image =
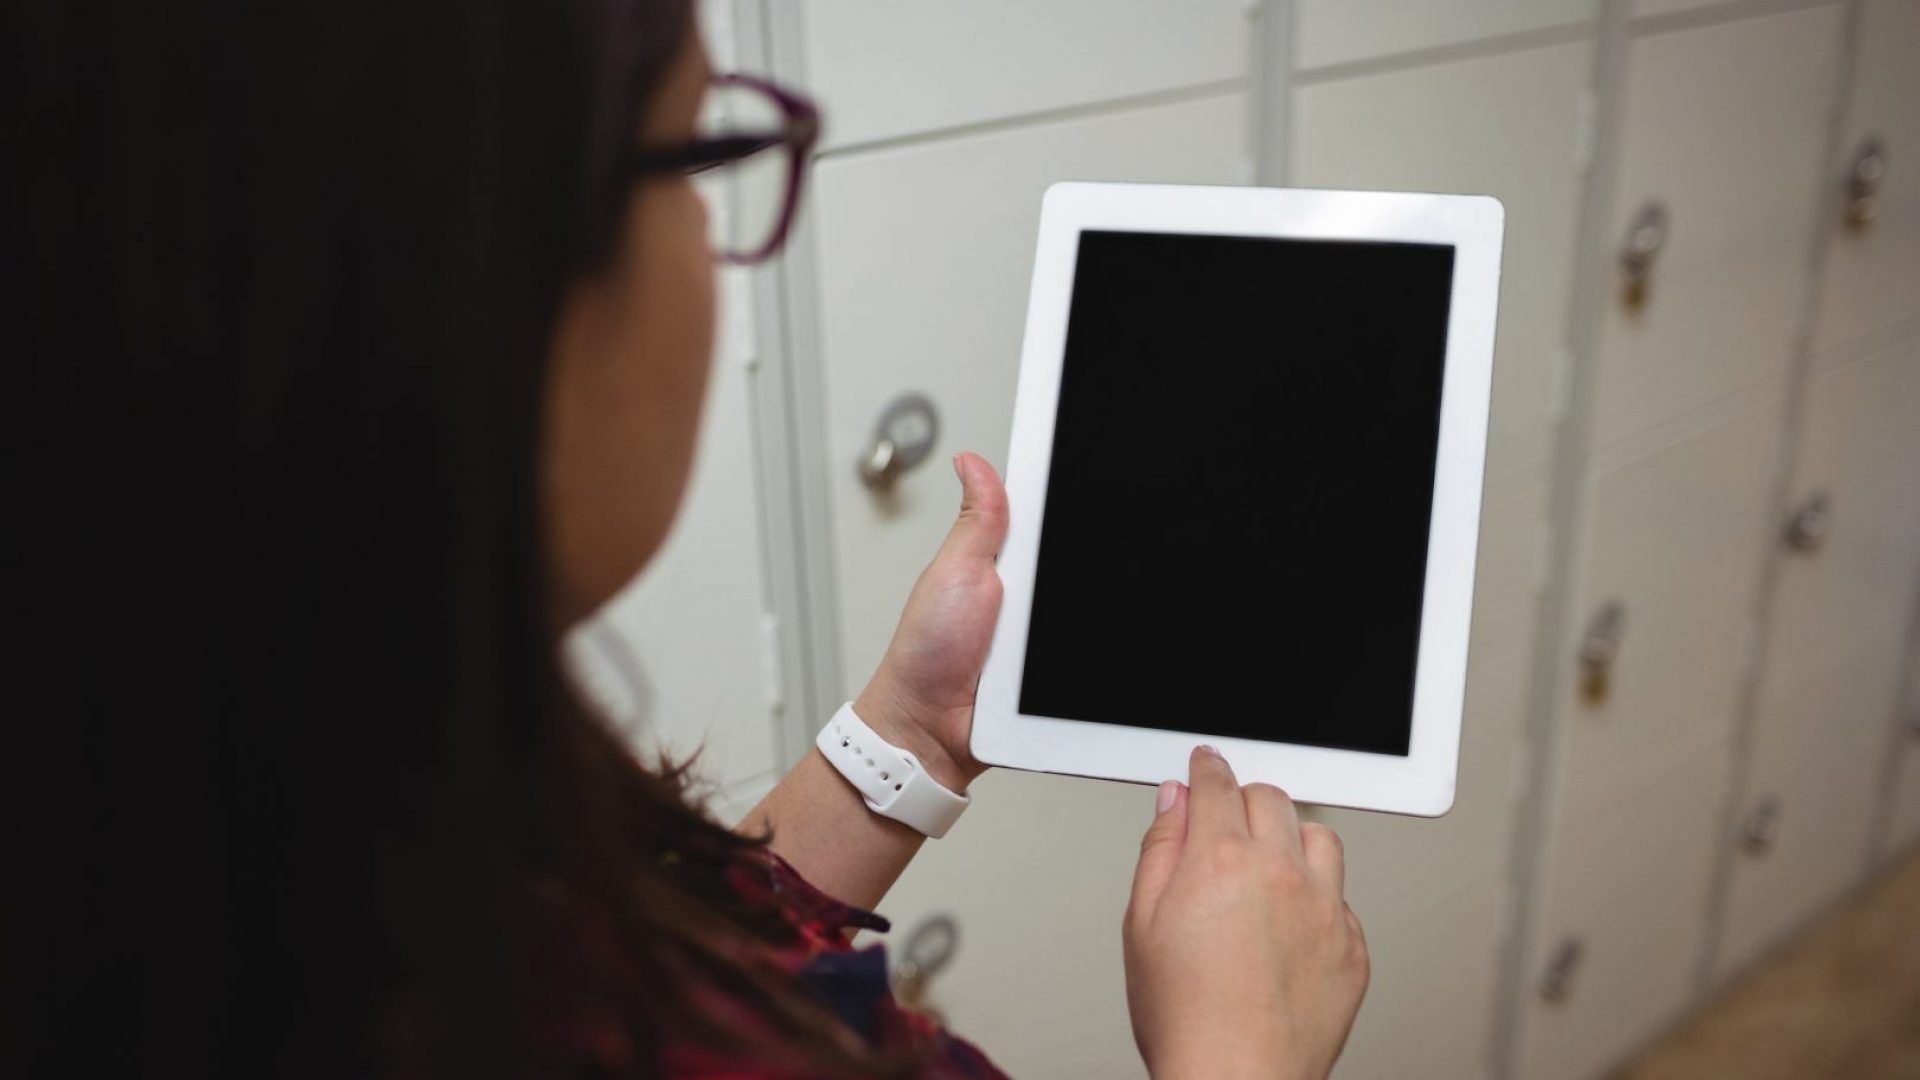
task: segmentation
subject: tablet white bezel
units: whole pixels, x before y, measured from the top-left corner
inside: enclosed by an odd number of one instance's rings
[[[1483,196],[1064,182],[1051,186],[1044,198],[1007,468],[1011,528],[998,564],[1005,597],[979,688],[971,739],[972,752],[982,762],[1031,770],[1149,783],[1186,778],[1189,751],[1203,741],[1221,748],[1242,781],[1275,783],[1301,802],[1435,816],[1446,813],[1454,799],[1482,485],[1504,211],[1498,200]],[[1437,459],[1414,693],[1410,753],[1405,757],[1020,714],[1018,703],[1079,238],[1083,230],[1444,244],[1455,248]],[[1287,679],[1311,679],[1315,673],[1299,672],[1274,680],[1275,707],[1285,709]]]

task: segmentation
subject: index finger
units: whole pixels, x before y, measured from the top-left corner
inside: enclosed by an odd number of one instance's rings
[[[1230,766],[1216,748],[1202,745],[1191,752],[1189,766],[1190,772],[1187,833],[1189,837],[1210,834],[1249,836],[1246,806],[1242,791]]]

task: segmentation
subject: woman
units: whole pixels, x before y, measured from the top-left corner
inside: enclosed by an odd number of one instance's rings
[[[7,892],[8,1075],[995,1076],[985,1058],[892,1003],[879,955],[846,944],[924,838],[873,811],[816,751],[732,833],[688,802],[680,769],[637,762],[575,696],[557,657],[561,634],[619,589],[659,547],[685,487],[712,343],[713,283],[705,206],[687,174],[805,143],[805,109],[788,100],[785,130],[712,139],[695,131],[711,75],[686,0],[332,1],[324,4],[85,7],[57,2],[19,13],[25,167],[12,221],[33,467],[19,529],[33,580],[18,617],[37,631],[21,669],[44,698],[15,745],[28,805]],[[1197,752],[1188,784],[1162,787],[1123,933],[1135,1034],[1153,1076],[1324,1076],[1337,1055],[1367,980],[1359,927],[1342,901],[1339,843],[1270,786],[1238,787],[1224,759]],[[952,534],[912,593],[888,655],[854,709],[956,791],[982,771],[966,752],[973,691],[1000,593],[991,562],[1005,530],[1004,491],[983,459],[959,456],[962,506]]]

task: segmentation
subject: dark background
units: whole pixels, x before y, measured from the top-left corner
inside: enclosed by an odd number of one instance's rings
[[[1089,232],[1080,241],[1020,706],[1030,714],[1405,755],[1408,747],[1453,261],[1449,245]]]

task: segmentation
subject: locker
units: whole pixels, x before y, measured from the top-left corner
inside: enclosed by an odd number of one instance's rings
[[[1523,1025],[1514,1074],[1527,1080],[1586,1080],[1601,1074],[1690,1007],[1707,906],[1711,864],[1718,851],[1718,815],[1728,779],[1729,760],[1725,746],[1708,745],[1671,758],[1633,784],[1617,788],[1607,802],[1576,807],[1563,801],[1553,822],[1543,914],[1519,1003]]]
[[[1522,989],[1518,1074],[1534,1080],[1588,1077],[1629,1051],[1691,1002],[1697,961],[1708,937],[1708,900],[1731,767],[1730,740],[1736,713],[1746,630],[1758,581],[1770,484],[1765,467],[1779,410],[1771,401],[1686,439],[1603,468],[1591,481],[1591,519],[1580,558],[1558,748],[1553,805],[1537,811],[1550,814],[1527,983]]]
[[[1189,0],[1175,5],[1157,0],[970,0],[966,4],[922,0],[810,0],[797,9],[805,51],[807,80],[827,108],[827,149],[1120,99],[1191,89],[1245,76],[1249,59],[1251,6],[1239,0]]]
[[[1920,411],[1920,338],[1817,375],[1810,385],[1788,507],[1773,533],[1782,550],[1774,574],[1768,641],[1750,734],[1747,773],[1725,848],[1729,884],[1715,974],[1730,976],[1841,895],[1864,874],[1902,681],[1906,634],[1920,594],[1920,441],[1913,428]]]
[[[1728,978],[1840,897],[1867,871],[1890,745],[1901,754],[1895,731],[1910,652],[1908,638],[1920,600],[1920,410],[1920,337],[1817,374],[1809,386],[1788,508],[1775,533],[1783,550],[1776,567],[1768,644],[1751,731],[1747,775],[1726,846],[1729,878],[1715,975]]]
[[[1610,267],[1596,341],[1586,516],[1566,619],[1568,675],[1538,877],[1511,1074],[1545,1078],[1593,1076],[1684,1014],[1711,949],[1727,972],[1817,906],[1863,864],[1869,821],[1885,822],[1885,849],[1920,840],[1920,734],[1895,744],[1890,710],[1876,743],[1858,720],[1913,653],[1895,649],[1920,600],[1899,595],[1899,545],[1861,514],[1901,520],[1896,468],[1917,475],[1889,417],[1920,415],[1900,380],[1861,355],[1907,336],[1920,301],[1920,170],[1908,169],[1916,8],[1899,0],[1862,0],[1854,78],[1838,83],[1848,5],[1633,0],[1617,160],[1593,163],[1611,192],[1601,251],[1575,252],[1595,0],[1469,0],[1440,15],[1404,0],[1291,4],[1294,82],[1285,92],[1288,184],[1492,192],[1507,202],[1510,224],[1459,806],[1438,823],[1315,810],[1348,840],[1349,892],[1375,947],[1375,984],[1338,1076],[1484,1075],[1516,799],[1524,795],[1524,725],[1559,349],[1577,257]],[[828,487],[843,690],[855,690],[881,654],[906,590],[949,525],[958,493],[942,458],[966,447],[1003,460],[1039,192],[1058,178],[1239,182],[1247,177],[1248,4],[1061,1],[952,5],[815,0],[790,12],[810,80],[829,106],[829,144],[814,188],[812,274],[831,472]],[[953,916],[963,944],[932,986],[932,1004],[1016,1075],[1140,1076],[1124,1008],[1117,926],[1151,794],[1121,786],[1011,773],[987,776],[967,822],[921,857],[884,905],[896,950],[929,917]],[[1821,553],[1781,563],[1772,632],[1740,791],[1732,751],[1772,519],[1778,434],[1816,238],[1829,229],[1817,322],[1818,380],[1791,495],[1828,491],[1834,526]],[[927,395],[941,430],[929,465],[870,489],[855,469],[885,408],[909,391]],[[1834,194],[1869,135],[1888,150],[1870,225],[1846,225]],[[1725,818],[1765,795],[1778,807],[1766,855],[1735,854]],[[1731,874],[1724,912],[1709,910],[1716,864]],[[1505,38],[1535,44],[1497,53],[1475,44]],[[1849,103],[1838,144],[1829,138],[1843,91]],[[1710,17],[1645,19],[1716,5]],[[1420,52],[1415,67],[1370,62]],[[1880,771],[1849,782],[1877,754]]]
[[[1309,809],[1307,815],[1333,826],[1346,843],[1348,897],[1363,918],[1391,918],[1432,903],[1444,888],[1458,883],[1461,867],[1505,858],[1512,832],[1519,764],[1516,747],[1522,740],[1532,643],[1536,624],[1535,579],[1547,491],[1537,488],[1485,510],[1475,586],[1474,612],[1460,763],[1459,795],[1453,810],[1443,819],[1422,819],[1335,809]],[[1467,951],[1461,962],[1480,963],[1473,950],[1491,946],[1462,939],[1455,944]],[[1461,1003],[1461,1011],[1448,1010],[1461,1024],[1482,1022]]]
[[[1788,688],[1866,644],[1899,640],[1920,576],[1920,420],[1920,336],[1890,346],[1849,365],[1821,373],[1809,386],[1786,520],[1775,531],[1783,544],[1766,669],[1769,684]],[[1800,528],[1815,530],[1801,540]]]
[[[1592,46],[1576,43],[1303,86],[1294,94],[1288,181],[1296,186],[1487,193],[1503,199],[1507,217],[1486,477],[1493,487],[1543,476],[1550,449],[1549,400],[1557,353],[1564,339],[1579,199],[1577,152],[1580,104],[1590,76]]]
[[[862,684],[882,654],[910,585],[951,524],[959,492],[945,458],[964,447],[1004,463],[1041,194],[1052,181],[1069,178],[1222,183],[1238,179],[1245,150],[1245,100],[1233,94],[832,157],[821,163],[816,191],[817,275],[829,445],[835,462],[831,494],[846,692]],[[1014,1075],[1108,1077],[1143,1076],[1125,1007],[1119,929],[1140,839],[1153,811],[1148,788],[1008,772],[984,778],[968,816],[945,840],[928,845],[881,907],[895,922],[894,949],[930,916],[951,915],[962,939],[952,962],[932,983],[932,1000],[956,1030],[974,1039]],[[907,390],[926,394],[939,414],[940,436],[927,466],[901,476],[889,491],[869,490],[855,468],[884,406]],[[1035,1002],[1046,1002],[1046,1024],[1035,1023]]]
[[[1758,710],[1748,783],[1722,847],[1730,877],[1713,977],[1728,979],[1840,898],[1869,869],[1870,836],[1899,689],[1900,642],[1888,632],[1831,662],[1829,669],[1790,688],[1769,688]]]
[[[1920,42],[1920,5],[1908,0],[1864,0],[1853,44],[1853,68],[1838,161],[1829,161],[1824,181],[1835,187],[1839,204],[1822,225],[1831,230],[1816,326],[1816,348],[1824,353],[1875,328],[1920,315],[1920,108],[1920,66],[1912,61]],[[1878,141],[1882,157],[1876,171],[1868,141]]]
[[[1920,590],[1920,438],[1913,434],[1913,418],[1920,415],[1920,338],[1817,375],[1810,386],[1788,508],[1773,534],[1783,550],[1775,569],[1768,641],[1750,734],[1747,773],[1724,850],[1729,880],[1714,974],[1728,978],[1843,894],[1867,869],[1874,822],[1902,680],[1905,636]]]
[[[1745,389],[1779,383],[1788,371],[1823,172],[1818,161],[1832,102],[1841,20],[1838,8],[1822,6],[1639,38],[1629,46],[1624,126],[1607,241],[1620,247],[1593,256],[1610,259],[1617,270],[1605,308],[1595,383],[1594,446],[1606,446]]]
[[[1347,860],[1347,897],[1365,926],[1373,958],[1372,984],[1337,1077],[1479,1078],[1491,1039],[1501,925],[1498,901],[1506,892],[1514,814],[1524,759],[1519,753],[1536,610],[1537,561],[1547,492],[1536,488],[1485,509],[1477,571],[1458,802],[1448,817],[1432,820],[1309,807],[1303,816],[1330,824],[1343,837]]]
[[[1500,923],[1495,901],[1503,894],[1524,756],[1521,752],[1547,497],[1544,483],[1552,422],[1549,412],[1554,360],[1566,323],[1578,198],[1577,127],[1591,62],[1591,45],[1582,42],[1303,85],[1292,100],[1288,183],[1305,186],[1487,192],[1502,198],[1509,214],[1488,460],[1489,503],[1483,515],[1458,802],[1449,817],[1430,822],[1344,811],[1308,811],[1341,831],[1349,858],[1348,895],[1368,927],[1375,955],[1374,982],[1338,1076],[1481,1076],[1491,1036]]]
[[[1777,402],[1759,406],[1697,436],[1601,473],[1594,480],[1569,653],[1577,654],[1611,636],[1611,659],[1567,662],[1580,669],[1567,681],[1558,799],[1572,807],[1607,805],[1644,772],[1664,768],[1672,759],[1710,747],[1724,749],[1732,729],[1765,541],[1772,441],[1779,414]],[[1619,613],[1609,628],[1608,610]]]
[[[816,203],[819,307],[831,460],[846,464],[830,473],[845,686],[857,691],[881,656],[909,587],[946,532],[958,504],[958,487],[944,459],[968,448],[1004,465],[1041,195],[1050,183],[1064,178],[1225,183],[1237,178],[1245,142],[1243,97],[1231,95],[829,159],[819,167]],[[881,493],[863,485],[856,468],[885,406],[909,390],[928,395],[939,415],[940,439],[929,462]]]
[[[1378,57],[1590,22],[1596,13],[1596,0],[1471,0],[1442,4],[1416,0],[1297,0],[1294,7],[1295,68],[1304,70]]]
[[[1487,855],[1452,869],[1448,886],[1433,901],[1390,918],[1377,917],[1355,901],[1368,935],[1372,977],[1367,996],[1333,1077],[1337,1080],[1477,1080],[1488,1075],[1489,1026],[1496,989],[1496,958],[1501,929],[1506,863],[1499,855]]]

